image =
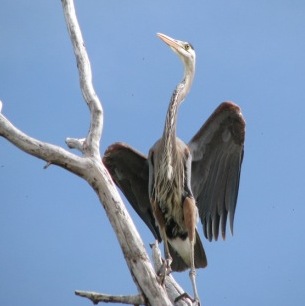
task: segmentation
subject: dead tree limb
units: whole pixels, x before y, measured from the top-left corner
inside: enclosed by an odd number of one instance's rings
[[[92,81],[92,75],[90,63],[75,12],[74,4],[72,0],[62,0],[63,10],[77,63],[81,88],[84,99],[89,108],[91,117],[88,135],[84,139],[67,138],[66,142],[69,147],[76,149],[83,153],[81,157],[74,154],[65,149],[55,145],[40,141],[27,135],[18,129],[1,113],[2,104],[0,101],[0,136],[5,138],[18,148],[29,154],[46,161],[48,165],[57,165],[77,175],[87,181],[97,194],[101,203],[105,209],[107,215],[116,234],[132,276],[139,290],[140,296],[136,296],[138,302],[145,303],[152,305],[172,305],[175,295],[166,293],[166,287],[160,284],[146,252],[142,241],[124,205],[110,176],[101,161],[99,150],[99,145],[101,137],[103,125],[103,110],[99,99],[95,92]],[[178,305],[190,305],[190,299],[184,303],[182,298]],[[178,290],[176,293],[176,297],[183,292]]]
[[[145,305],[146,303],[145,299],[144,299],[143,295],[125,296],[113,296],[94,292],[76,291],[75,293],[76,295],[90,299],[94,304],[98,304],[99,302],[110,303],[117,303],[133,305]]]

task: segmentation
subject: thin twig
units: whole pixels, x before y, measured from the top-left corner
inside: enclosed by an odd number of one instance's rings
[[[94,304],[98,304],[99,302],[112,303],[117,303],[135,305],[145,305],[146,303],[145,299],[143,295],[123,296],[115,296],[98,293],[94,292],[80,291],[75,291],[76,295],[90,299]]]
[[[86,144],[85,142],[86,140],[85,138],[81,139],[70,138],[66,138],[66,143],[70,149],[76,149],[83,153],[84,153],[85,148]]]

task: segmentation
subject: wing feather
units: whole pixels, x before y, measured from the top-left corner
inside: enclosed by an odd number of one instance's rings
[[[156,226],[152,210],[149,199],[148,190],[148,183],[149,175],[148,162],[146,157],[126,144],[124,143],[115,143],[106,150],[103,158],[103,162],[111,175],[116,184],[121,190],[134,209],[149,228],[157,240],[161,241],[160,233],[157,226]]]
[[[225,238],[226,231],[227,217],[229,213],[231,231],[233,232],[234,217],[238,193],[241,167],[243,157],[245,133],[245,122],[239,107],[235,104],[231,102],[224,102],[218,107],[190,142],[189,146],[192,156],[192,176],[191,183],[193,193],[196,199],[203,228],[204,234],[210,241],[213,239],[217,240],[220,227],[223,238]]]

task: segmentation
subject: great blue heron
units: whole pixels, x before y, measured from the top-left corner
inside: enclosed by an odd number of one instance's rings
[[[178,108],[190,90],[195,71],[195,53],[191,44],[171,38],[163,34],[156,34],[177,54],[184,64],[184,76],[182,82],[178,84],[171,98],[166,117],[162,138],[156,142],[149,152],[148,158],[124,143],[115,143],[106,150],[103,161],[116,183],[137,212],[151,230],[155,237],[164,241],[166,263],[175,271],[182,271],[189,268],[195,299],[199,301],[195,279],[195,268],[205,267],[208,262],[200,238],[196,229],[198,211],[204,230],[204,234],[208,240],[217,240],[220,226],[223,238],[225,238],[227,217],[229,212],[230,218],[230,228],[233,233],[233,224],[239,186],[240,173],[244,149],[245,123],[239,107],[231,102],[224,102],[219,106],[187,145],[176,137],[176,125]]]

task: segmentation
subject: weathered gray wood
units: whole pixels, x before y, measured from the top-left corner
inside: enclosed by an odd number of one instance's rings
[[[89,183],[98,196],[101,203],[105,209],[112,226],[116,234],[132,276],[139,290],[140,295],[143,299],[139,298],[139,301],[146,301],[150,305],[173,305],[173,300],[183,290],[179,287],[174,290],[168,285],[162,286],[159,281],[154,269],[151,264],[141,239],[108,172],[101,161],[99,150],[99,145],[101,137],[103,125],[103,110],[100,101],[95,92],[92,81],[92,74],[89,60],[76,16],[74,5],[72,0],[62,0],[64,14],[76,58],[80,81],[80,85],[85,101],[89,107],[91,118],[89,131],[87,137],[82,139],[68,138],[66,140],[67,145],[71,148],[77,149],[83,153],[82,157],[76,155],[67,150],[55,145],[40,141],[27,135],[18,129],[1,113],[2,105],[0,100],[0,136],[5,138],[18,148],[29,154],[46,161],[47,165],[57,165],[81,177]],[[190,299],[181,299],[177,305],[190,305]]]

